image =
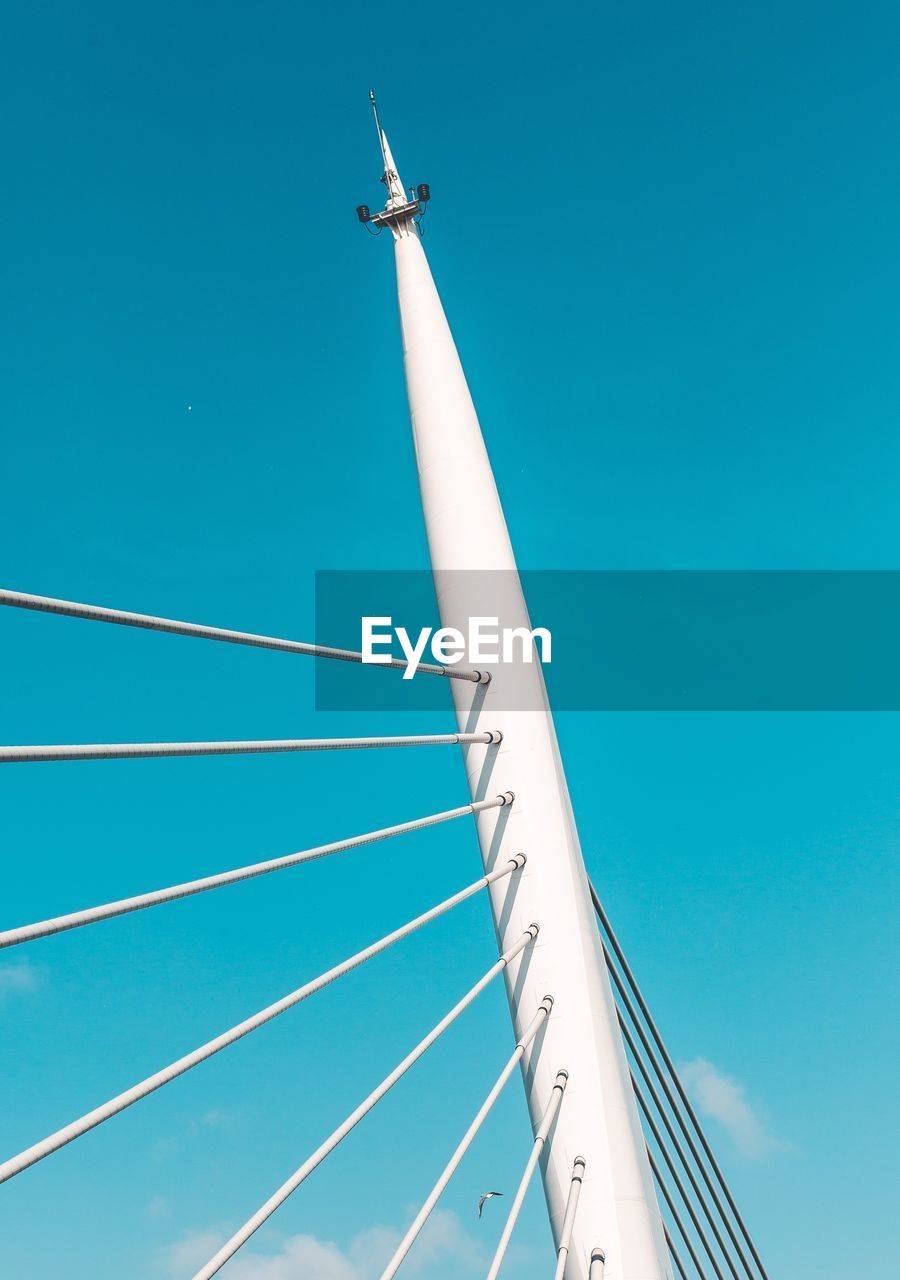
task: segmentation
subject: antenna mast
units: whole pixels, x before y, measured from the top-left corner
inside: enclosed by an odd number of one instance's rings
[[[370,88],[369,93],[384,169],[381,180],[388,191],[385,207],[380,213],[372,214],[367,204],[358,206],[356,212],[360,222],[381,229],[388,225],[395,236],[408,234],[414,229],[421,234],[421,222],[431,193],[428,183],[421,183],[414,189],[410,187],[408,197],[401,181],[384,131],[381,125],[374,91]]]
[[[376,100],[374,92],[370,87],[369,96],[373,112],[385,173],[387,173],[388,167],[388,161],[385,149],[385,143],[383,131],[380,122]]]

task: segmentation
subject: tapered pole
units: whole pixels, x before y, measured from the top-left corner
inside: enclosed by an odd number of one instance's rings
[[[559,1244],[571,1179],[573,1152],[582,1153],[592,1174],[584,1185],[564,1280],[588,1280],[591,1249],[603,1240],[609,1280],[663,1280],[670,1275],[663,1229],[634,1100],[554,728],[539,663],[495,668],[488,685],[452,681],[458,728],[465,732],[498,727],[504,736],[498,749],[471,744],[462,749],[471,793],[475,798],[494,786],[511,787],[518,802],[499,822],[493,814],[479,818],[478,833],[485,867],[513,847],[530,853],[511,909],[502,893],[490,894],[498,945],[503,949],[526,918],[540,916],[544,930],[532,961],[521,959],[504,975],[516,1037],[520,1038],[547,990],[561,993],[543,1036],[540,1055],[531,1048],[522,1061],[522,1074],[533,1127],[537,1129],[559,1063],[565,1062],[578,1089],[559,1117],[556,1133],[544,1152],[541,1170],[555,1244]],[[386,145],[389,198],[386,212],[394,241],[405,371],[426,530],[441,623],[467,634],[471,617],[497,617],[499,628],[530,627],[512,548],[481,430],[456,347],[414,223],[403,212],[403,191],[390,150]],[[466,208],[471,192],[460,191],[460,206]]]

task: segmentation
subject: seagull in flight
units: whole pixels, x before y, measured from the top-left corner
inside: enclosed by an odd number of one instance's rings
[[[478,1218],[482,1218],[483,1209],[486,1202],[491,1198],[504,1195],[503,1193],[496,1191],[489,1191],[482,1194],[478,1203]]]

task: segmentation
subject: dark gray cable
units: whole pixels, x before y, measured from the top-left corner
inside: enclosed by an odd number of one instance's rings
[[[687,1143],[732,1242],[749,1277],[753,1280],[753,1272],[730,1224],[728,1217],[711,1181],[695,1144],[680,1112],[667,1080],[666,1075],[648,1039],[632,1002],[620,976],[614,966],[609,952],[601,939],[606,963],[616,988],[642,1044]]]
[[[668,1250],[678,1272],[682,1280],[688,1280],[686,1270],[673,1241],[670,1233],[664,1223],[663,1228]]]
[[[637,1065],[652,1100],[663,1123],[693,1190],[708,1222],[721,1252],[735,1280],[741,1280],[716,1224],[715,1218],[705,1198],[690,1166],[687,1156],[667,1115],[647,1069],[638,1052],[633,1038],[621,1011],[617,1009],[619,1024],[633,1059]],[[752,1273],[748,1273],[753,1280]]]
[[[647,1102],[633,1073],[630,1073],[631,1082],[637,1100],[660,1152],[672,1177],[678,1192],[692,1222],[696,1232],[706,1252],[718,1280],[725,1280],[716,1258],[715,1253],[692,1204],[670,1153],[665,1145]]]
[[[607,935],[627,981],[636,999],[689,1118],[763,1279],[768,1280],[768,1276],[742,1217],[663,1041],[593,884],[589,882],[590,892],[598,918]],[[671,1106],[730,1237],[745,1267],[750,1271],[748,1261],[683,1118],[641,1025],[631,1005],[631,1017]]]
[[[646,1148],[649,1161],[653,1175],[666,1201],[670,1213],[684,1242],[694,1264],[699,1280],[707,1280],[706,1274],[700,1262],[680,1215],[667,1186],[662,1176],[656,1161],[648,1145]]]

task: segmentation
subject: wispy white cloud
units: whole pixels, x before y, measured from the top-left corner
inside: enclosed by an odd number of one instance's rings
[[[156,1164],[160,1164],[179,1152],[182,1144],[177,1138],[169,1136],[157,1139],[150,1148],[152,1161]]]
[[[745,1087],[736,1079],[722,1072],[706,1059],[699,1057],[695,1060],[679,1065],[679,1074],[694,1102],[702,1114],[719,1122],[727,1133],[738,1155],[747,1160],[759,1160],[776,1151],[790,1149],[790,1145],[768,1132],[763,1120],[748,1098]]]
[[[26,959],[11,963],[0,965],[0,1004],[4,1003],[17,995],[30,993],[37,989],[41,981],[41,971]]]
[[[212,1128],[228,1127],[234,1123],[235,1115],[231,1112],[214,1108],[204,1112],[200,1118],[200,1123],[203,1127]]]
[[[174,1277],[181,1277],[187,1274],[192,1274],[214,1255],[227,1237],[227,1231],[214,1229],[194,1230],[184,1233],[181,1239],[169,1246],[164,1252],[163,1262],[166,1272]]]
[[[148,1218],[155,1221],[169,1217],[171,1213],[171,1206],[169,1200],[164,1196],[158,1194],[151,1197],[147,1205],[146,1211]]]
[[[198,1118],[190,1117],[180,1122],[176,1131],[159,1138],[151,1145],[151,1157],[155,1163],[160,1164],[176,1155],[204,1129],[222,1130],[226,1133],[237,1125],[241,1118],[239,1112],[216,1109],[209,1109]]]
[[[304,1234],[286,1236],[274,1252],[262,1252],[251,1247],[241,1250],[228,1265],[230,1280],[297,1280],[298,1275],[307,1280],[373,1280],[379,1276],[401,1237],[401,1233],[392,1227],[376,1226],[355,1236],[344,1250],[335,1243]],[[411,1275],[432,1275],[436,1267],[443,1265],[457,1277],[483,1274],[486,1262],[482,1246],[469,1235],[454,1212],[437,1209],[431,1216],[403,1269]],[[194,1272],[213,1256],[229,1234],[226,1230],[209,1229],[189,1232],[165,1252],[164,1265],[168,1274],[179,1279]]]

